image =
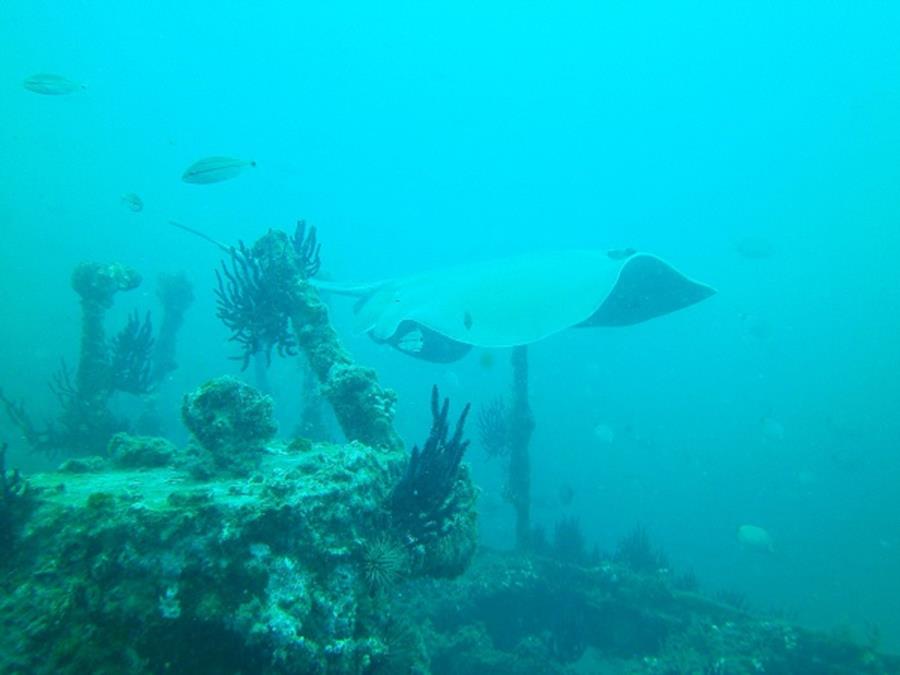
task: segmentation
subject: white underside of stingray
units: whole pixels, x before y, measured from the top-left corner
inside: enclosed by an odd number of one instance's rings
[[[625,251],[576,250],[537,253],[519,257],[466,264],[407,277],[360,285],[314,282],[319,289],[358,297],[355,309],[357,329],[380,341],[390,341],[403,322],[412,322],[460,343],[483,347],[506,347],[531,344],[570,327],[629,325],[689,306],[715,293],[712,288],[689,279],[655,256]]]

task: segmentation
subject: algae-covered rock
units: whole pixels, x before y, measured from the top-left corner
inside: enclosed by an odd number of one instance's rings
[[[258,464],[260,454],[266,443],[273,438],[277,430],[272,399],[233,377],[220,377],[210,381],[192,393],[184,396],[181,418],[203,448],[210,453],[216,465],[240,473],[246,473]]]
[[[72,458],[65,461],[59,466],[58,471],[61,473],[87,473],[98,472],[108,468],[108,464],[105,458],[98,456],[90,456],[79,458]]]
[[[685,673],[823,672],[844,674],[900,672],[900,661],[846,641],[757,617],[691,593],[675,590],[666,576],[637,574],[611,560],[586,567],[534,555],[481,553],[465,574],[452,580],[423,579],[414,569],[416,548],[386,529],[384,505],[406,460],[403,451],[379,452],[358,443],[343,445],[315,444],[304,452],[282,452],[279,445],[261,456],[259,470],[250,478],[220,475],[208,481],[192,481],[177,467],[30,476],[28,508],[14,511],[15,536],[0,563],[0,673],[258,673],[269,675],[316,673],[483,673],[487,675],[572,672]],[[470,531],[463,515],[425,545],[424,559],[456,561],[454,538]]]
[[[0,601],[0,672],[44,673],[125,672],[365,673],[393,659],[382,602],[374,602],[361,558],[365,545],[379,536],[383,508],[404,454],[379,452],[357,443],[343,446],[315,444],[302,453],[274,452],[261,454],[259,471],[250,478],[221,475],[207,482],[192,481],[176,466],[77,474],[40,474],[33,477],[39,496],[32,516],[23,523],[12,563],[4,571]]]
[[[634,573],[612,560],[585,567],[541,556],[482,551],[464,576],[452,582],[432,583],[426,587],[427,601],[410,592],[401,603],[416,623],[432,627],[426,638],[433,672],[495,675],[535,673],[620,673],[655,675],[706,673],[749,675],[757,673],[822,673],[850,675],[900,672],[900,658],[875,653],[871,647],[728,607],[696,593],[676,590],[667,577]]]
[[[322,381],[321,391],[331,404],[344,432],[348,439],[356,439],[379,448],[394,448],[403,446],[393,427],[394,410],[396,402],[396,394],[391,390],[382,388],[378,382],[377,375],[373,369],[364,367],[354,363],[345,363],[335,360]],[[299,333],[301,346],[307,343],[308,335]]]
[[[312,449],[313,445],[312,441],[306,437],[296,437],[288,444],[287,449],[291,452],[306,452]]]
[[[135,436],[125,433],[118,433],[109,441],[107,454],[115,465],[124,468],[151,468],[164,466],[171,462],[177,451],[174,445],[164,438],[143,436]]]

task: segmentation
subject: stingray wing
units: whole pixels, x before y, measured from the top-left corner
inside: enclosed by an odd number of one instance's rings
[[[632,325],[688,307],[714,295],[715,289],[687,277],[659,258],[645,253],[629,258],[622,267],[615,284],[598,308],[589,318],[577,325],[583,327]]]
[[[414,276],[363,285],[316,284],[323,290],[357,296],[355,309],[357,330],[369,333],[376,341],[406,345],[400,350],[416,356],[416,344],[423,343],[421,357],[425,359],[440,335],[458,344],[494,348],[530,344],[572,326],[611,326],[637,323],[687,306],[712,295],[713,289],[686,278],[660,259],[646,254],[623,256],[604,251],[585,250],[538,253],[520,257],[462,265]],[[466,353],[462,349],[447,351],[442,349],[441,354]],[[422,338],[413,330],[422,326]]]

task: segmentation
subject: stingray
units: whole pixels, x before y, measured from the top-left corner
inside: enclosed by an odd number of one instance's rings
[[[689,279],[660,258],[630,249],[543,252],[512,258],[466,264],[407,277],[357,285],[314,281],[320,290],[357,297],[354,309],[356,330],[409,355],[429,361],[451,362],[465,355],[472,347],[499,348],[532,344],[568,328],[630,326],[695,304],[716,293],[710,286]]]

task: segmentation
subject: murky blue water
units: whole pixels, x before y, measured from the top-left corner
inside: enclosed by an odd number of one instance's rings
[[[80,312],[68,276],[80,260],[121,261],[142,271],[144,286],[119,298],[109,321],[120,324],[131,309],[158,310],[153,287],[159,273],[187,272],[198,298],[187,317],[176,370],[154,401],[174,439],[187,438],[176,414],[182,394],[212,376],[240,369],[215,310],[212,291],[219,250],[166,224],[174,218],[229,243],[305,218],[320,229],[324,272],[332,279],[375,279],[443,265],[549,248],[632,247],[658,254],[720,293],[695,307],[631,328],[566,331],[531,347],[535,520],[549,528],[563,515],[577,515],[590,541],[607,550],[640,521],[679,568],[693,568],[705,588],[736,589],[757,607],[785,609],[814,626],[880,627],[883,647],[900,648],[900,564],[898,288],[897,257],[900,250],[900,8],[888,3],[573,3],[561,8],[542,3],[334,3],[312,8],[265,1],[237,9],[226,2],[46,2],[7,0],[0,7],[0,300],[5,321],[0,337],[0,384],[8,395],[25,399],[38,419],[56,410],[46,384],[60,360],[76,361]],[[427,430],[429,385],[478,408],[509,388],[508,352],[497,350],[448,365],[422,364],[352,334],[349,302],[333,301],[333,316],[349,348],[399,393],[398,426],[411,444]],[[469,456],[482,496],[481,536],[491,546],[511,545],[511,512],[502,500],[502,469],[474,444]],[[206,155],[234,155],[259,164],[231,181],[204,186],[181,182],[187,165]],[[301,383],[297,361],[276,360],[268,374],[285,434],[295,426]],[[87,86],[69,96],[47,97],[25,90],[22,80],[38,72],[58,73]],[[772,553],[741,548],[735,532],[744,523],[764,527],[774,540]],[[35,470],[51,464],[29,453],[5,418],[0,428],[11,443],[11,462]],[[139,194],[146,208],[135,214],[120,199],[126,192]],[[146,402],[121,398],[115,406],[137,415]]]

